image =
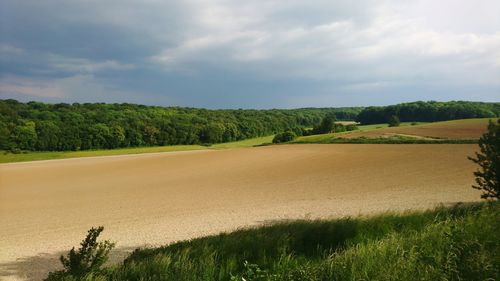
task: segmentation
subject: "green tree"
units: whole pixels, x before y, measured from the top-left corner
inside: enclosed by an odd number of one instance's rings
[[[109,148],[109,142],[112,138],[111,132],[109,127],[106,124],[100,123],[93,125],[89,128],[90,130],[91,143],[92,147],[90,147],[96,149],[101,148]]]
[[[275,143],[282,143],[291,141],[295,139],[296,138],[296,134],[292,131],[284,131],[286,132],[279,133],[275,135],[272,142]]]
[[[389,116],[388,123],[389,127],[398,127],[400,125],[400,121],[398,117],[399,116],[393,115],[390,118]]]
[[[10,137],[11,133],[8,124],[0,120],[0,149],[3,150],[8,150],[12,148],[12,145]]]
[[[476,180],[477,185],[473,185],[473,188],[483,191],[481,198],[487,199],[489,198],[500,199],[500,119],[498,119],[496,124],[490,120],[488,127],[488,131],[480,138],[479,142],[480,152],[476,152],[476,158],[469,157],[469,159],[481,167],[474,173]]]
[[[125,139],[125,130],[120,125],[116,124],[111,127],[111,134],[112,136],[109,143],[110,147],[113,148],[122,147],[124,143]]]
[[[37,135],[35,127],[35,123],[32,121],[27,121],[24,125],[20,125],[15,127],[12,132],[12,137],[15,143],[19,149],[26,150],[35,150],[35,146],[37,141]]]
[[[131,147],[144,145],[144,141],[141,133],[139,130],[134,128],[129,127],[125,129],[125,137],[126,135],[125,142],[125,146],[131,146]]]
[[[235,141],[239,139],[239,132],[237,126],[233,123],[228,123],[226,124],[225,125],[225,130],[223,136],[223,141],[226,142]]]
[[[71,277],[76,278],[79,280],[89,274],[101,272],[101,267],[107,262],[109,253],[114,247],[116,244],[106,240],[101,242],[97,242],[98,237],[104,228],[102,226],[90,229],[86,237],[81,243],[81,248],[77,250],[73,247],[70,251],[67,256],[61,256],[60,260],[64,268],[62,271],[51,272],[46,280],[68,280],[63,277]]]
[[[70,123],[66,124],[61,129],[61,136],[59,140],[60,148],[62,150],[80,150],[82,146],[82,141],[83,137],[80,136],[81,128],[82,126],[74,125]]]
[[[37,141],[37,146],[38,150],[47,151],[53,151],[59,149],[59,140],[60,130],[58,126],[52,121],[41,121],[36,123]]]
[[[335,115],[331,114],[329,114],[323,118],[320,124],[313,129],[313,134],[322,134],[334,132],[335,128]]]
[[[144,127],[143,132],[144,139],[148,145],[157,145],[158,143],[158,138],[160,133],[159,129],[154,126],[153,126],[148,125]]]
[[[223,141],[224,133],[226,129],[225,128],[223,124],[219,123],[211,123],[207,125],[203,127],[203,128],[200,132],[200,136],[199,138],[202,143],[218,143]]]

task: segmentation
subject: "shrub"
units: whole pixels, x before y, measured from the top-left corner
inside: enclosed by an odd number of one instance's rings
[[[388,119],[388,123],[389,127],[396,127],[400,125],[400,121],[398,117],[399,116],[393,115]]]
[[[480,153],[476,153],[476,158],[469,157],[469,159],[480,166],[480,169],[473,173],[475,174],[477,185],[473,185],[473,188],[484,191],[480,198],[489,199],[487,198],[500,199],[500,119],[498,119],[496,124],[490,120],[488,127],[488,130],[479,140]]]
[[[313,130],[311,129],[302,128],[302,130],[301,135],[304,136],[308,136],[313,135]]]
[[[335,131],[335,123],[336,119],[334,115],[332,114],[331,114],[324,117],[319,125],[315,126],[312,131],[312,134],[321,134],[330,133]]]
[[[286,131],[286,132],[279,133],[274,137],[272,142],[275,143],[279,143],[288,142],[293,140],[296,138],[296,134],[294,132],[290,131]]]
[[[63,270],[49,273],[49,275],[46,280],[50,281],[57,280],[71,280],[76,279],[78,280],[88,278],[94,274],[98,274],[102,271],[101,267],[105,264],[108,259],[108,255],[110,251],[116,244],[106,240],[102,242],[97,242],[98,237],[104,228],[101,226],[99,227],[90,229],[86,237],[81,243],[81,248],[76,251],[74,247],[73,247],[65,258],[62,254],[60,260],[64,268]]]
[[[346,131],[351,131],[358,130],[358,128],[356,124],[350,124],[345,126]]]

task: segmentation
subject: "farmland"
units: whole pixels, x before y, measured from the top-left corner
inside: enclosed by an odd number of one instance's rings
[[[169,152],[199,150],[214,149],[230,149],[248,147],[272,142],[272,136],[264,136],[266,137],[261,137],[232,142],[222,143],[211,145],[178,145],[162,146],[140,147],[96,150],[74,151],[61,151],[39,152],[26,152],[15,154],[7,152],[0,152],[0,163],[18,162],[44,160],[63,159],[84,157],[111,156],[133,154],[135,154]]]
[[[482,119],[468,119],[448,121],[438,122],[412,126],[407,126],[386,128],[377,130],[373,130],[361,132],[354,132],[341,136],[346,138],[367,137],[381,137],[395,135],[405,135],[426,138],[451,139],[478,139],[481,135],[485,133],[489,119],[487,117]]]
[[[477,145],[441,145],[287,145],[225,150],[208,150],[85,158],[6,164],[1,164],[0,231],[0,261],[2,274],[41,278],[50,270],[57,268],[57,253],[68,249],[77,244],[84,232],[92,226],[105,225],[107,230],[104,236],[119,242],[119,248],[114,254],[124,253],[140,245],[162,245],[166,243],[284,219],[342,217],[348,215],[371,214],[388,210],[424,209],[440,204],[475,201],[480,197],[472,188],[474,164],[466,159],[476,151]]]
[[[359,130],[355,131],[299,137],[292,143],[330,143],[335,138],[356,139],[360,137],[370,139],[382,139],[398,137],[402,137],[407,139],[430,140],[460,141],[465,140],[478,139],[480,135],[486,131],[486,127],[489,119],[485,118],[481,119],[469,119],[448,121],[431,123],[419,122],[403,122],[400,127],[393,127],[389,128],[387,124],[383,124],[363,125],[359,126]],[[107,156],[133,154],[169,152],[213,149],[217,150],[250,147],[271,143],[273,135],[238,141],[208,145],[178,145],[124,148],[114,149],[75,151],[25,152],[16,154],[0,151],[0,163],[73,158],[84,157]]]
[[[500,280],[500,16],[500,1],[320,1],[107,1],[61,0],[39,1],[2,0],[0,12],[0,281],[427,281]]]
[[[358,139],[362,138],[368,141],[371,139],[380,139],[401,138],[423,140],[431,140],[452,141],[477,140],[486,131],[489,120],[496,120],[495,118],[491,119],[487,118],[481,118],[479,119],[467,119],[428,123],[413,123],[407,122],[403,123],[398,127],[388,127],[387,124],[380,124],[359,126],[359,130],[339,133],[324,134],[300,137],[293,142],[296,143],[328,143],[335,139]]]

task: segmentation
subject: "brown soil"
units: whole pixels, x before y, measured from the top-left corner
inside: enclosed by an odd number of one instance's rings
[[[125,252],[138,246],[164,244],[170,242],[259,224],[271,220],[349,216],[392,210],[419,209],[432,207],[440,203],[448,204],[463,201],[473,201],[479,198],[478,193],[472,189],[474,164],[466,158],[476,150],[477,145],[334,145],[287,145],[216,151],[197,151],[86,158],[6,164],[0,165],[0,279],[7,280],[25,279],[38,280],[46,276],[48,271],[58,267],[57,253],[77,245],[91,226],[105,225],[104,238],[117,241],[119,249],[114,253],[123,256]]]
[[[363,131],[354,132],[339,136],[346,138],[369,137],[388,137],[396,135],[407,135],[426,138],[458,139],[479,139],[479,137],[487,131],[488,119],[463,119],[465,120],[460,120],[432,123],[412,126],[396,127],[386,128],[362,132]]]

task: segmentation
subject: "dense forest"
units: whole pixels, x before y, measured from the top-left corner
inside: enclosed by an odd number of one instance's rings
[[[496,117],[500,116],[500,103],[490,103],[462,101],[440,102],[431,101],[427,102],[418,101],[420,102],[405,103],[381,107],[367,107],[358,114],[356,121],[365,124],[374,124],[387,123],[392,116],[397,116],[401,122],[417,121],[424,122],[429,122],[450,120],[476,118]]]
[[[353,120],[363,108],[308,108],[284,110],[280,109],[266,110],[212,110],[192,108],[147,106],[131,104],[107,104],[97,103],[49,104],[37,102],[22,103],[15,100],[0,100],[0,149],[14,151],[24,150],[41,151],[54,151],[100,149],[145,146],[187,144],[207,144],[234,141],[277,133],[283,131],[313,126],[321,122],[322,118],[328,114],[333,114],[339,120]]]
[[[234,141],[288,131],[292,131],[300,134],[310,128],[321,126],[325,118],[332,118],[338,120],[356,120],[363,124],[386,123],[391,116],[397,116],[402,121],[436,121],[457,119],[500,116],[500,103],[462,102],[418,102],[379,107],[313,108],[257,110],[213,110],[194,108],[148,106],[132,104],[110,104],[96,103],[50,104],[38,102],[24,103],[9,99],[0,101],[0,150],[13,151],[29,150],[34,151],[55,151],[101,149],[144,146],[190,144],[207,144]]]

